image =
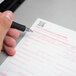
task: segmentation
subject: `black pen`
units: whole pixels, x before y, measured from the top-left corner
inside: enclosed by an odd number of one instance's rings
[[[12,28],[18,29],[19,30],[23,32],[25,31],[32,32],[33,32],[31,29],[23,25],[13,21],[11,27]]]

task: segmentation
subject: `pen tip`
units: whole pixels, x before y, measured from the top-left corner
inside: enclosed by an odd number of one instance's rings
[[[34,31],[29,28],[26,28],[26,31],[31,32],[32,32]]]
[[[29,32],[33,32],[33,30],[29,29]]]

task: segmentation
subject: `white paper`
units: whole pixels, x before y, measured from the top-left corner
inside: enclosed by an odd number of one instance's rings
[[[0,72],[0,76],[76,76],[76,32],[65,28],[52,23],[44,20],[42,19],[37,19],[37,20],[33,25],[31,28],[33,31],[33,33],[30,32],[26,34],[23,38],[19,43],[15,49],[17,53],[16,54],[16,55],[12,57],[8,57],[5,62],[1,65]]]

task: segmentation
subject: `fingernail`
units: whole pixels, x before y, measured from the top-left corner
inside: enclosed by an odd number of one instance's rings
[[[11,11],[7,11],[3,13],[4,15],[5,16],[10,20],[14,19],[13,18],[13,13]]]
[[[7,12],[9,13],[6,13],[6,17],[10,20],[14,19],[13,18],[13,16],[11,12]]]

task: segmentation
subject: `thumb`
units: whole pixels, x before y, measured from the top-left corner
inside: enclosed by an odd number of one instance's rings
[[[7,12],[3,12],[0,16],[0,50],[1,50],[3,45],[3,41],[10,27],[12,23],[13,17],[13,13],[10,11],[5,11]]]

